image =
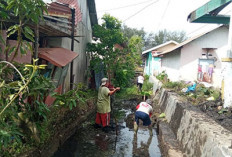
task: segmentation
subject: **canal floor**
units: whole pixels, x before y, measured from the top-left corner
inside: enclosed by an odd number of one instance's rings
[[[114,131],[111,131],[108,133],[103,132],[102,129],[95,129],[93,126],[95,116],[93,116],[87,121],[81,125],[74,135],[69,138],[60,148],[54,155],[53,157],[133,157],[161,157],[160,148],[159,150],[157,135],[155,129],[153,129],[153,136],[150,136],[148,129],[140,125],[137,136],[134,136],[133,128],[132,123],[133,125],[133,118],[134,112],[129,108],[132,106],[125,108],[126,104],[123,109],[119,110],[120,106],[116,109],[121,116],[117,121],[117,126]],[[135,101],[133,106],[137,104]],[[115,115],[116,113],[114,110],[113,112]]]

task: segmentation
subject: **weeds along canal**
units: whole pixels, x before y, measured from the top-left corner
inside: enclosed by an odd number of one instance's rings
[[[118,101],[114,103],[111,117],[113,130],[108,133],[103,132],[101,128],[96,129],[93,126],[95,118],[95,115],[91,116],[88,120],[81,124],[74,135],[69,138],[59,149],[58,151],[54,153],[53,157],[133,157],[141,157],[139,156],[148,157],[161,157],[161,153],[158,145],[158,141],[156,131],[153,127],[153,136],[150,136],[148,129],[140,125],[137,136],[134,136],[133,128],[134,114],[135,108],[138,103],[136,100],[125,100],[123,101]],[[114,122],[116,118],[116,123]]]

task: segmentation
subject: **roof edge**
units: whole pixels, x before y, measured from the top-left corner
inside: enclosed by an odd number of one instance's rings
[[[153,50],[160,48],[169,44],[173,43],[177,45],[180,43],[177,42],[172,40],[170,41],[169,41],[165,43],[159,45],[151,48],[142,52],[142,56],[143,55]]]
[[[165,51],[160,54],[161,55],[163,55],[171,52],[179,48],[180,48],[185,45],[203,36],[221,27],[223,27],[226,25],[221,25],[219,26],[218,26],[215,28],[209,30],[203,33],[197,35],[193,37],[188,39],[172,48]]]

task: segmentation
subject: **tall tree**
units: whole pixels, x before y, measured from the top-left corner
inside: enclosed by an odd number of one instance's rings
[[[97,66],[103,63],[104,66],[109,79],[110,79],[113,73],[112,70],[115,62],[117,61],[120,50],[113,47],[117,44],[122,44],[124,40],[123,35],[120,29],[121,27],[121,22],[117,19],[116,18],[109,15],[110,14],[105,14],[102,18],[104,22],[100,25],[95,25],[93,28],[93,33],[94,37],[97,42],[96,43],[88,44],[88,50],[89,52],[93,52],[92,55],[91,65],[96,71]]]
[[[127,25],[123,25],[121,29],[125,37],[127,37],[129,40],[132,36],[136,36],[134,35],[141,37],[142,41],[143,40],[145,39],[146,31],[145,33],[144,28],[139,29],[133,28],[128,27]]]
[[[129,39],[128,44],[129,51],[133,53],[134,54],[138,54],[139,56],[142,50],[143,45],[143,41],[141,37],[137,35],[134,35]]]
[[[186,33],[183,31],[168,31],[165,29],[163,30],[161,30],[157,33],[156,34],[152,33],[148,34],[145,39],[145,45],[146,49],[156,46],[157,46],[164,43],[169,41],[172,40],[177,42],[180,43],[187,39]]]
[[[90,52],[92,57],[91,62],[91,68],[95,70],[95,71],[99,70],[99,65],[103,63],[104,68],[105,72],[115,85],[123,87],[128,86],[131,81],[134,75],[134,70],[139,56],[137,48],[141,47],[142,41],[140,37],[132,37],[131,41],[127,41],[123,34],[121,30],[121,23],[117,18],[113,17],[106,13],[102,18],[104,22],[100,25],[94,26],[93,31],[94,37],[96,41],[95,43],[88,44],[88,48],[87,51]],[[128,43],[128,47],[126,44],[124,43]]]

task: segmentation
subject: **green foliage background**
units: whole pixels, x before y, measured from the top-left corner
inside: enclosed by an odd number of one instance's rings
[[[97,72],[100,70],[104,71],[106,76],[112,81],[115,86],[127,87],[133,84],[134,75],[136,66],[141,63],[140,54],[142,46],[142,41],[141,37],[137,36],[132,36],[129,40],[125,37],[121,30],[121,23],[117,18],[113,17],[108,14],[105,14],[102,19],[104,21],[102,25],[97,25],[93,28],[93,32],[96,43],[89,43],[87,51],[91,54],[91,69]],[[99,69],[100,68],[97,66],[103,63],[104,69]],[[123,48],[115,48],[115,45],[119,45]]]

